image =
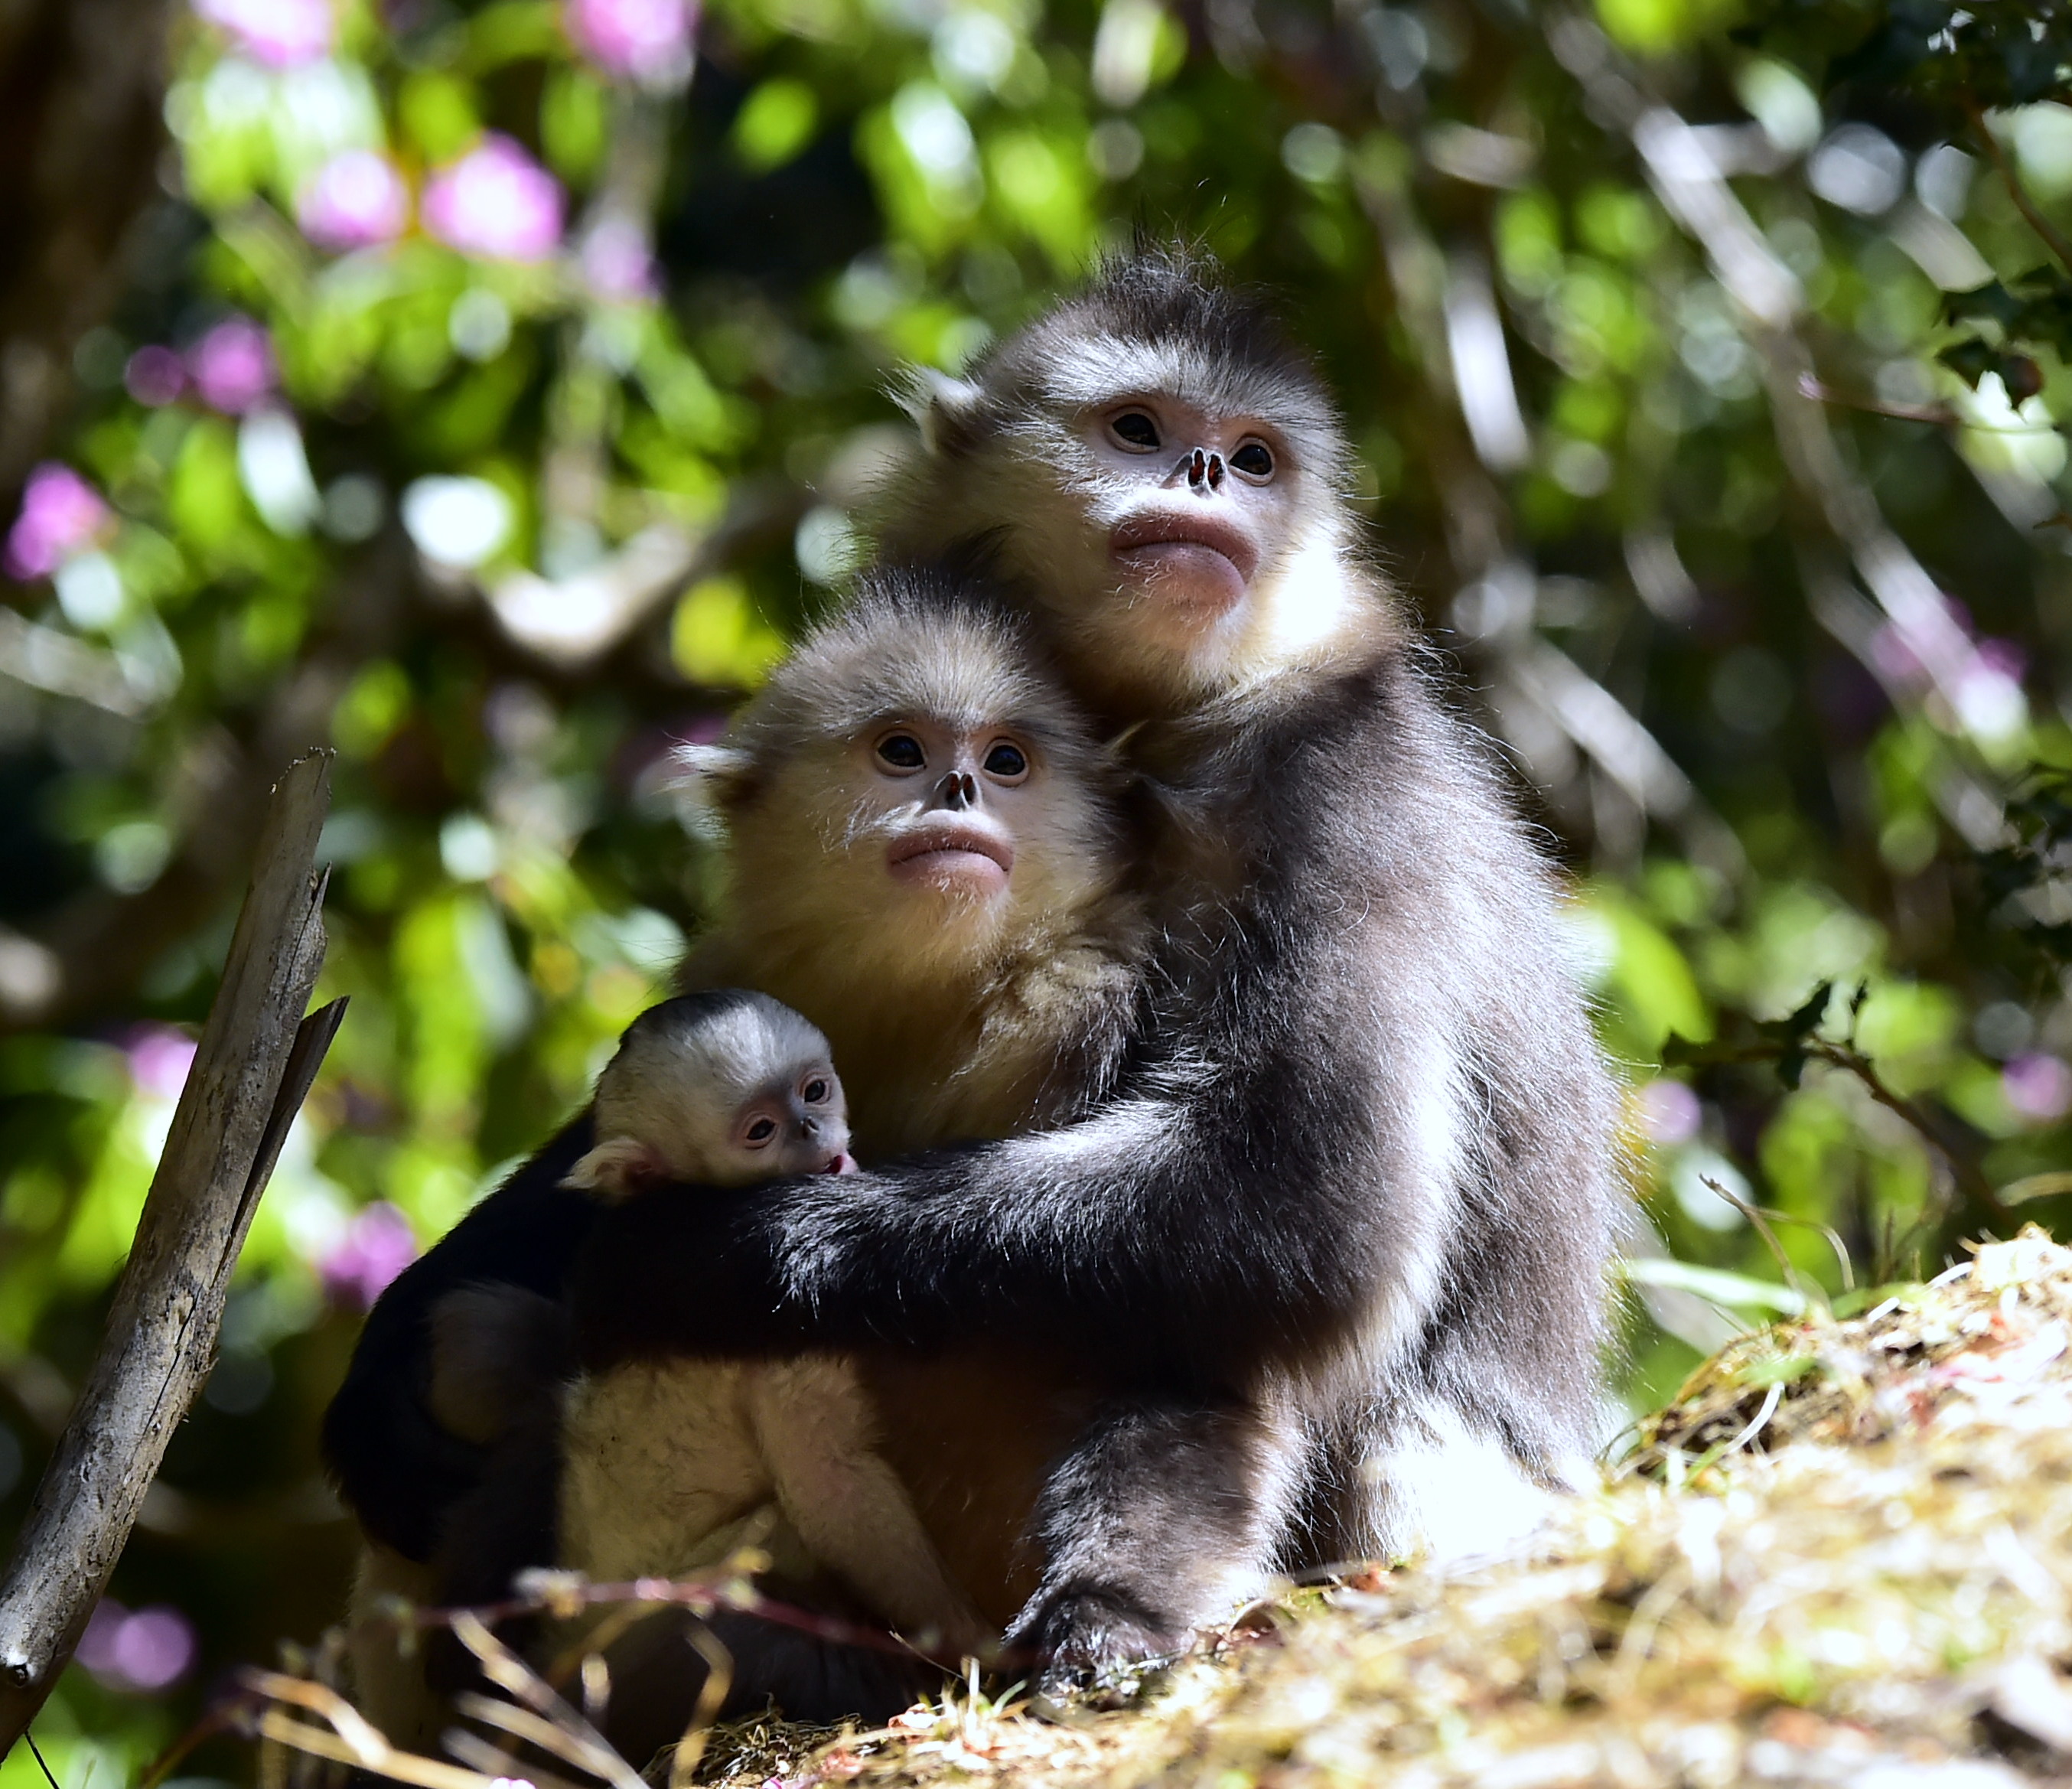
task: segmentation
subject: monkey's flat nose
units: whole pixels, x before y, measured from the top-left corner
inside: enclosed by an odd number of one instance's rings
[[[945,775],[937,787],[936,796],[939,804],[953,812],[977,804],[979,792],[975,779],[968,772],[952,771]]]
[[[1220,453],[1204,450],[1197,446],[1185,463],[1190,487],[1198,492],[1218,490],[1223,481],[1227,470]]]

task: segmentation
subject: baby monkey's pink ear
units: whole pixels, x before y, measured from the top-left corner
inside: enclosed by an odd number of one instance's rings
[[[668,1166],[658,1151],[636,1139],[620,1137],[598,1145],[577,1162],[563,1184],[589,1191],[607,1202],[621,1202],[652,1186],[664,1183],[673,1178]]]

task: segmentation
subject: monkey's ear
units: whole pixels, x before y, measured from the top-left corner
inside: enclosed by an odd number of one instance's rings
[[[594,1148],[574,1165],[563,1184],[586,1191],[609,1203],[621,1202],[650,1185],[660,1184],[670,1178],[668,1168],[654,1150],[635,1139],[623,1137],[608,1140]]]
[[[685,744],[677,748],[674,757],[681,773],[677,786],[695,789],[722,812],[737,807],[750,795],[757,780],[757,769],[751,755],[736,747],[713,744]]]
[[[931,456],[956,454],[968,446],[976,434],[984,403],[984,390],[977,384],[923,367],[911,368],[902,389],[894,394],[919,430],[924,450]]]

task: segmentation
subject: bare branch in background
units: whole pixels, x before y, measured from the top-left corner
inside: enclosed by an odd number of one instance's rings
[[[8,122],[0,138],[0,492],[13,492],[25,477],[72,390],[71,355],[80,336],[111,309],[130,269],[119,248],[154,195],[156,165],[165,134],[162,119],[166,41],[174,7],[166,0],[26,0],[0,12],[0,113]]]
[[[1379,236],[1407,326],[1421,339],[1444,337],[1450,350],[1445,365],[1429,355],[1422,362],[1441,448],[1433,455],[1435,476],[1445,492],[1451,553],[1461,589],[1453,607],[1455,623],[1498,673],[1491,696],[1504,731],[1542,783],[1557,796],[1577,777],[1572,745],[1601,771],[1615,797],[1598,783],[1592,806],[1602,846],[1630,856],[1649,816],[1681,830],[1696,857],[1734,880],[1746,866],[1732,830],[1705,806],[1687,776],[1642,724],[1617,697],[1534,631],[1539,578],[1512,546],[1510,508],[1492,474],[1522,469],[1531,452],[1486,265],[1477,254],[1442,255],[1399,192],[1367,180],[1360,194]],[[1688,614],[1696,594],[1666,536],[1642,549],[1655,600]],[[1458,415],[1474,450],[1462,451],[1439,417]]]
[[[1884,517],[1868,486],[1847,463],[1829,426],[1811,357],[1794,327],[1804,308],[1804,290],[1777,256],[1707,154],[1703,139],[1669,107],[1648,101],[1613,64],[1611,47],[1597,27],[1575,17],[1560,21],[1549,34],[1557,56],[1582,84],[1597,113],[1624,124],[1663,207],[1699,245],[1744,318],[1743,332],[1764,369],[1775,434],[1788,472],[1814,502],[1893,629],[1943,699],[1956,725],[1976,732],[1983,723],[1971,698],[1980,686],[1977,649],[1955,619],[1932,578]]]
[[[2069,241],[2035,204],[1976,100],[1967,93],[1963,101],[1972,125],[1974,137],[1996,170],[2008,195],[2026,222],[2063,265],[2072,271],[2072,241]]]
[[[1443,307],[1455,393],[1479,459],[1494,473],[1517,471],[1531,462],[1531,441],[1519,405],[1487,266],[1479,256],[1462,251],[1449,259]]]
[[[491,611],[512,641],[564,672],[580,672],[593,666],[689,586],[717,573],[743,549],[795,527],[810,503],[810,495],[794,483],[769,481],[744,485],[718,525],[700,537],[666,521],[650,525],[597,565],[557,580],[520,570],[485,592]]]
[[[316,844],[328,806],[328,753],[299,759],[277,788],[262,835],[250,892],[119,1284],[101,1351],[42,1479],[0,1590],[0,1752],[22,1734],[55,1685],[127,1540],[167,1444],[211,1367],[230,1275],[284,1139],[343,1014],[343,1001],[303,1018],[324,954],[321,911],[327,878],[315,866]]]

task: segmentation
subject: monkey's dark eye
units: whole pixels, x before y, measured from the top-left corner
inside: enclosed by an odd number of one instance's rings
[[[902,770],[915,770],[925,767],[926,753],[920,742],[911,735],[895,733],[880,741],[876,748],[877,756],[888,766]]]
[[[1016,780],[1026,775],[1030,764],[1022,751],[1009,741],[1002,740],[995,742],[989,749],[984,761],[983,767],[990,776],[1004,780]]]
[[[1159,432],[1154,420],[1147,413],[1137,409],[1123,413],[1112,420],[1109,426],[1116,437],[1126,444],[1145,450],[1155,450],[1161,444]]]
[[[1275,468],[1275,461],[1270,450],[1261,442],[1252,441],[1243,443],[1231,457],[1229,463],[1233,468],[1249,476],[1261,479],[1271,476]]]
[[[803,1097],[809,1104],[824,1103],[829,1096],[829,1084],[824,1079],[816,1077],[808,1081],[803,1088]]]
[[[774,1121],[766,1117],[756,1118],[747,1128],[744,1134],[745,1141],[751,1146],[758,1147],[768,1142],[776,1135],[778,1127]]]

